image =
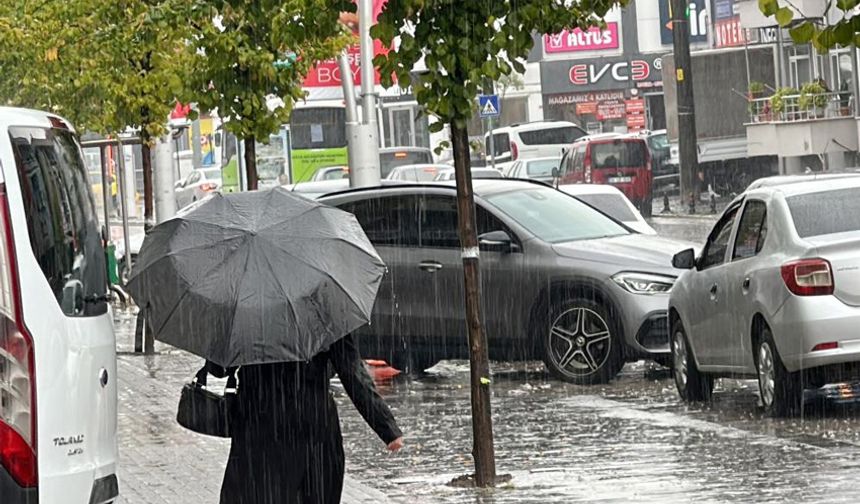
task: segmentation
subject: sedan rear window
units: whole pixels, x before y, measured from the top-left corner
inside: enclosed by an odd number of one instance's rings
[[[527,162],[526,166],[527,168],[527,175],[530,177],[552,176],[552,170],[559,167],[560,160],[554,159],[550,160],[542,160]]]
[[[646,147],[644,141],[632,140],[615,140],[609,142],[593,143],[591,146],[591,157],[595,169],[629,168],[642,167],[646,166]]]
[[[860,231],[860,187],[842,189],[792,196],[786,199],[792,217],[798,234],[801,238],[854,231]]]
[[[586,134],[583,130],[574,126],[565,126],[567,127],[549,128],[519,132],[519,136],[523,144],[528,145],[568,145]]]
[[[611,194],[584,194],[582,195],[576,195],[577,198],[596,208],[602,212],[619,221],[624,222],[631,222],[637,220],[635,216],[627,204],[623,196]]]
[[[625,235],[629,233],[623,226],[571,196],[550,188],[535,187],[531,189],[512,191],[486,196],[487,201],[540,239],[552,243]]]

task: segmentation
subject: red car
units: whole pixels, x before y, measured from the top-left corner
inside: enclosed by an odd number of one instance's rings
[[[650,217],[652,212],[652,175],[651,158],[647,143],[641,136],[608,134],[583,137],[572,144],[562,158],[559,170],[560,184],[584,183],[589,184],[608,184],[616,187],[628,197],[645,217]]]

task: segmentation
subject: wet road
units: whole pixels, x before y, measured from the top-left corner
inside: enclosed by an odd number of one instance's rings
[[[449,487],[448,481],[472,471],[468,362],[446,361],[417,378],[398,376],[379,385],[407,436],[404,451],[390,455],[353,408],[337,383],[334,387],[342,419],[349,476],[386,493],[393,501],[412,504],[437,503],[705,502],[857,502],[855,481],[860,472],[860,406],[832,404],[814,397],[808,402],[802,419],[780,420],[765,417],[758,405],[757,386],[753,381],[719,380],[711,404],[688,406],[681,403],[667,371],[655,365],[641,362],[626,365],[619,378],[607,385],[592,387],[570,385],[548,377],[539,363],[493,363],[491,375],[498,473],[512,474],[512,482],[494,490],[480,491]],[[172,417],[181,383],[190,378],[200,360],[159,345],[156,357],[120,356],[120,372],[127,387],[120,393],[121,478],[130,502],[153,502],[153,483],[159,496],[177,494],[178,501],[168,497],[156,502],[183,502],[183,495],[195,502],[214,502],[226,457],[224,441],[192,435],[175,426]],[[710,218],[656,218],[653,225],[661,234],[701,244],[714,221]],[[128,318],[118,326],[127,350],[132,327]],[[194,485],[182,482],[191,469]]]

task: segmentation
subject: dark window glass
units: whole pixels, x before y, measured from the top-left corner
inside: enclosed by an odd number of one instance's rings
[[[704,250],[700,264],[700,269],[704,270],[710,267],[722,264],[724,261],[734,221],[738,208],[736,207],[728,212],[718,223],[712,231]]]
[[[89,191],[86,171],[76,139],[70,132],[37,128],[11,128],[10,135],[20,182],[32,250],[63,312],[69,316],[93,316],[107,312],[107,303],[102,299],[107,290],[105,259],[92,197]]]
[[[735,243],[733,254],[733,259],[741,259],[755,256],[761,249],[763,245],[766,231],[766,204],[760,201],[752,200],[746,204],[739,226],[737,237]]]
[[[628,167],[642,167],[646,165],[646,154],[647,148],[644,141],[627,139],[629,140],[616,140],[608,142],[594,143],[591,144],[591,156],[592,164],[594,169],[608,169]]]
[[[503,161],[498,159],[504,155],[510,155],[510,139],[508,133],[499,133],[493,135],[494,151],[490,147],[489,135],[485,139],[485,151],[489,153],[493,153],[492,156],[495,157],[497,162]]]
[[[557,144],[566,145],[571,143],[585,135],[585,132],[580,128],[573,126],[564,126],[566,127],[551,128],[528,131],[522,131],[518,134],[524,145],[552,145]]]
[[[380,152],[381,177],[386,178],[395,167],[418,164],[433,164],[432,152],[429,150],[419,150],[415,151],[411,150],[403,150],[401,151],[396,151]]]
[[[623,196],[615,194],[584,194],[580,195],[576,195],[577,198],[615,219],[622,222],[629,222],[637,220],[627,204]]]
[[[371,242],[376,245],[389,246],[418,247],[418,201],[416,196],[389,196],[346,203],[338,206],[344,210],[354,214]]]
[[[860,188],[853,187],[823,192],[819,192],[788,197],[786,200],[798,234],[801,238],[854,231],[860,231]]]
[[[346,118],[344,108],[330,107],[321,107],[319,108],[297,108],[292,111],[290,121],[291,142],[293,149],[313,149],[346,147],[347,143],[345,127]]]
[[[422,247],[437,248],[460,248],[457,220],[458,214],[455,198],[447,196],[426,196],[420,200],[420,242]]]
[[[584,165],[585,153],[586,147],[583,145],[576,148],[572,160],[572,169],[568,171],[573,171],[582,172],[584,169]]]

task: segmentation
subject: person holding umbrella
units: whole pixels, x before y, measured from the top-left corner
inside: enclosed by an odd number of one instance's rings
[[[139,306],[144,309],[156,338],[207,359],[206,370],[217,376],[231,375],[238,367],[238,393],[230,420],[231,448],[221,492],[221,504],[339,503],[344,473],[344,454],[337,410],[328,385],[333,370],[359,412],[392,452],[403,447],[402,435],[390,411],[376,391],[362,361],[351,333],[368,322],[385,266],[353,216],[278,188],[268,191],[214,195],[154,228],[146,238],[128,286]]]

